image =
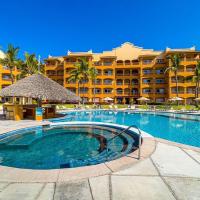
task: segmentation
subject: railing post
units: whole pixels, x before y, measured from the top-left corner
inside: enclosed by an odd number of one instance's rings
[[[141,133],[139,129],[138,128],[139,134],[139,138],[138,151],[138,161],[140,159],[141,155]]]

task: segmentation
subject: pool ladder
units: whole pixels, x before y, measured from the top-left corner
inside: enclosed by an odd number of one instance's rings
[[[114,139],[122,134],[126,131],[130,129],[131,128],[136,128],[138,132],[139,139],[138,146],[138,159],[140,159],[141,155],[141,143],[142,139],[141,134],[141,130],[135,125],[130,125],[130,126],[126,128],[117,134],[113,137],[107,141],[107,143],[106,150],[108,155],[108,143],[112,141]]]

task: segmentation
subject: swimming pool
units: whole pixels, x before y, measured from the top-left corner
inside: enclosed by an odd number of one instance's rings
[[[140,112],[126,111],[120,111],[98,110],[94,110],[92,111],[77,111],[67,112],[65,117],[60,119],[54,119],[49,121],[57,122],[72,121],[70,120],[77,121],[84,121],[103,122],[119,124],[124,125],[128,125],[128,126],[133,124],[137,126],[142,130],[156,137],[161,138],[180,143],[195,146],[200,148],[200,116],[196,115],[177,114],[169,113]]]
[[[123,130],[120,127],[112,126],[90,124],[84,125],[85,124],[77,125],[72,124],[68,125],[63,125],[43,126],[23,129],[10,132],[0,135],[0,165],[12,167],[31,169],[50,169],[69,168],[92,165],[113,160],[128,154],[137,149],[138,147],[138,136],[135,132],[128,130],[119,135],[118,134]]]

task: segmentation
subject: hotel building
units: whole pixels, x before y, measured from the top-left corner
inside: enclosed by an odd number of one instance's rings
[[[49,56],[45,61],[45,72],[48,77],[56,81],[68,89],[78,94],[78,84],[75,82],[69,82],[70,72],[74,67],[75,62],[77,62],[80,57],[86,57],[91,66],[95,66],[98,71],[98,75],[94,84],[91,80],[85,81],[80,84],[80,95],[84,100],[86,102],[90,102],[94,101],[100,103],[104,102],[104,97],[110,97],[114,99],[115,103],[120,103],[129,104],[129,102],[135,100],[140,97],[146,97],[150,99],[154,102],[161,103],[167,101],[168,99],[176,96],[176,86],[174,73],[171,71],[165,73],[166,68],[170,66],[169,56],[175,54],[179,54],[181,59],[180,67],[178,71],[178,89],[179,97],[183,98],[185,102],[189,104],[192,103],[195,96],[195,83],[187,79],[193,76],[197,61],[199,58],[200,52],[193,47],[186,49],[173,49],[167,48],[163,51],[156,51],[152,49],[145,49],[133,45],[133,44],[126,42],[120,46],[109,51],[104,51],[101,53],[93,53],[92,51],[82,52],[68,52],[66,56],[55,57]]]

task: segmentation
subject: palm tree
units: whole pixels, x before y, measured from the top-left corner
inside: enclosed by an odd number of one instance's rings
[[[23,77],[39,73],[43,73],[44,68],[43,65],[40,64],[35,55],[36,54],[30,54],[26,52],[25,51],[24,57],[25,55],[25,59],[24,62],[21,63],[19,69],[20,67],[21,75],[20,73],[20,78],[24,78]]]
[[[0,64],[6,66],[7,66],[10,71],[11,81],[13,85],[14,82],[14,78],[13,71],[15,68],[15,67],[19,65],[20,61],[21,60],[17,58],[17,56],[19,51],[19,47],[14,47],[13,45],[9,44],[8,47],[7,51],[5,52],[5,56],[4,58],[0,58]]]
[[[166,69],[165,72],[169,71],[170,70],[174,72],[176,84],[176,95],[178,98],[178,70],[180,66],[180,56],[178,54],[174,54],[176,55],[170,56],[170,58],[169,58],[171,62],[171,66]]]
[[[83,81],[83,75],[82,70],[80,65],[75,64],[75,69],[71,70],[69,80],[68,78],[68,82],[72,81],[76,81],[78,84],[78,95],[80,99],[80,83],[82,79]]]
[[[94,97],[93,95],[94,102],[93,102],[95,105],[95,93],[96,93],[95,89],[96,83],[96,79],[98,72],[96,68],[94,67],[90,67],[89,70],[89,78],[90,78],[92,83],[94,84],[93,91]]]
[[[196,83],[196,90],[195,95],[197,99],[199,97],[199,93],[200,79],[200,61],[197,61],[196,67],[195,70],[195,74],[193,78],[193,79]]]
[[[75,69],[74,69],[69,73],[71,74],[68,80],[69,81],[77,81],[78,83],[78,95],[80,98],[80,83],[83,82],[83,86],[84,88],[85,81],[88,80],[89,74],[89,64],[85,57],[81,58],[78,58],[78,60],[74,65]]]
[[[195,72],[194,76],[190,77],[187,77],[186,80],[191,81],[192,81],[196,84],[195,89],[195,98],[198,98],[199,97],[199,93],[200,79],[200,61],[197,61],[196,67],[195,68]]]

